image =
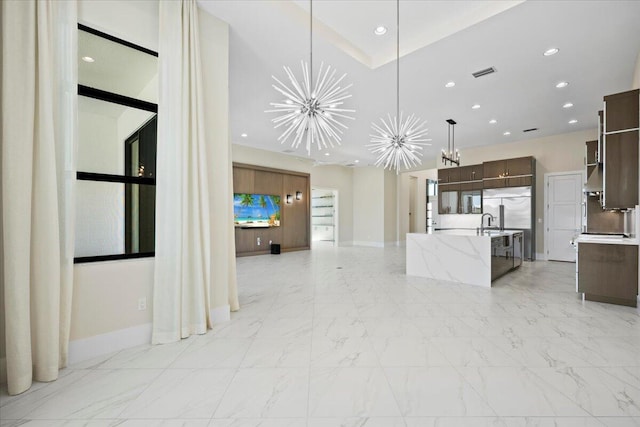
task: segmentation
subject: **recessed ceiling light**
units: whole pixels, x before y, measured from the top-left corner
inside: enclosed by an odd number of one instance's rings
[[[575,119],[571,119],[568,123],[570,124],[574,124],[578,122],[579,121]]]
[[[546,50],[543,55],[546,56],[551,56],[559,52],[559,49],[557,48],[551,48],[547,50]]]
[[[497,120],[496,119],[492,119],[488,122],[491,124],[496,124],[497,122]]]
[[[507,136],[511,134],[511,132],[507,131],[502,134],[505,136]]]
[[[447,88],[450,88],[455,86],[455,82],[451,81],[445,84],[446,89]]]
[[[246,138],[248,135],[246,133],[242,133],[241,136],[241,137]]]
[[[379,26],[375,28],[374,33],[376,35],[383,35],[387,32],[387,28],[384,26]]]
[[[359,160],[355,160],[354,163],[359,163]]]
[[[325,156],[329,156],[330,154],[331,153],[327,152],[326,151]]]
[[[481,106],[479,104],[475,104],[470,108],[475,109],[479,109]]]
[[[569,83],[565,81],[561,81],[563,82],[560,82],[556,84],[556,88],[563,88],[569,85]]]
[[[91,63],[95,62],[95,59],[92,57],[88,56],[84,56],[81,58],[84,62]]]
[[[564,104],[563,107],[564,108],[569,108],[573,107],[574,104],[570,102],[568,102]]]

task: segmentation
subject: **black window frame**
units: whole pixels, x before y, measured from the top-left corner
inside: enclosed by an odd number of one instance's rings
[[[98,100],[117,104],[137,109],[155,113],[157,118],[158,108],[158,104],[79,84],[78,85],[77,95],[92,98]],[[82,171],[76,171],[76,181],[110,182],[115,183],[149,185],[156,186],[156,178],[86,172]],[[155,257],[155,251],[145,252],[90,256],[74,257],[74,264],[131,259]],[[135,44],[79,23],[77,27],[79,31],[84,31],[88,33],[156,57],[158,57],[158,53],[154,51]]]

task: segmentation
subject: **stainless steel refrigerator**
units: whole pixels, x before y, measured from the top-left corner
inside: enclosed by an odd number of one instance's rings
[[[496,227],[500,222],[500,204],[504,205],[504,225],[505,229],[514,230],[520,230],[524,231],[524,258],[528,260],[535,260],[535,196],[532,196],[532,186],[514,187],[494,189],[487,189],[483,190],[483,213],[491,213],[496,219]]]

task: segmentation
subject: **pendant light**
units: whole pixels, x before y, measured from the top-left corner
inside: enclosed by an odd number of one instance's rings
[[[448,161],[452,167],[455,163],[456,167],[460,165],[460,155],[459,151],[455,147],[455,126],[457,123],[452,119],[447,119],[446,121],[448,124],[448,141],[447,150],[442,149],[442,161],[446,166]]]
[[[329,66],[325,68],[322,62],[315,83],[313,79],[313,0],[310,0],[310,56],[308,64],[301,60],[302,79],[300,83],[288,66],[283,67],[291,85],[291,88],[274,76],[271,76],[277,84],[272,85],[274,89],[284,96],[284,101],[269,104],[275,109],[265,111],[269,113],[281,113],[278,117],[272,119],[275,128],[285,127],[278,140],[281,144],[291,139],[291,146],[296,149],[305,139],[307,154],[311,154],[311,146],[315,145],[320,150],[332,147],[336,144],[340,145],[342,133],[348,127],[339,120],[344,119],[355,119],[347,113],[355,113],[355,110],[342,108],[345,100],[352,96],[346,92],[352,85],[341,88],[340,84],[346,75],[336,79],[336,70]]]
[[[406,169],[421,164],[422,148],[430,145],[427,142],[432,140],[424,138],[428,131],[425,127],[426,122],[420,123],[421,119],[412,114],[404,118],[400,110],[400,70],[399,63],[400,59],[399,50],[399,0],[396,0],[397,23],[396,64],[396,116],[392,118],[388,113],[388,123],[384,118],[380,119],[382,126],[372,123],[372,129],[376,134],[370,135],[371,139],[368,145],[370,151],[378,156],[375,165],[394,170],[398,175],[400,168],[400,162]]]

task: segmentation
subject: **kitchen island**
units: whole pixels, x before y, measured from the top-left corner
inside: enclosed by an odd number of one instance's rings
[[[520,266],[522,262],[523,250],[523,232],[519,230],[487,230],[480,234],[474,230],[466,230],[459,229],[436,231],[432,234],[418,233],[408,233],[406,241],[406,275],[417,276],[486,287],[490,287],[493,280]]]

